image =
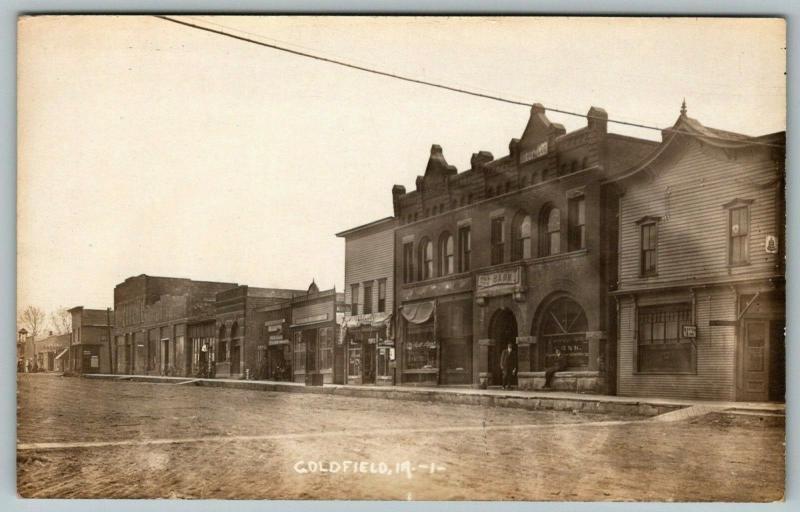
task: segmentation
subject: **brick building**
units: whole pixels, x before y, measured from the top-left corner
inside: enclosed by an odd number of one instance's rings
[[[216,359],[216,377],[227,377],[255,376],[261,366],[266,366],[267,349],[263,329],[267,314],[260,310],[266,306],[284,303],[294,297],[306,293],[301,290],[293,290],[261,288],[243,285],[216,293],[215,310],[216,346],[212,345]]]
[[[68,369],[73,372],[82,373],[110,373],[112,368],[112,358],[110,338],[112,334],[114,310],[88,309],[82,306],[78,306],[70,309],[72,330],[70,337],[70,345]]]
[[[394,231],[397,221],[393,216],[341,232],[335,236],[345,239],[345,303],[350,307],[343,320],[344,370],[344,382],[355,384],[373,384],[392,385],[394,375],[394,342],[392,329],[394,300]]]
[[[114,288],[115,319],[114,336],[116,351],[116,373],[156,375],[191,375],[196,372],[202,356],[198,353],[203,347],[199,340],[204,339],[213,346],[216,329],[212,326],[207,333],[201,329],[209,324],[216,326],[215,307],[216,293],[236,287],[237,283],[229,283],[198,281],[182,278],[160,277],[143,275],[128,278]],[[187,335],[192,336],[193,343],[187,342]]]
[[[784,267],[784,186],[785,131],[756,138],[709,128],[686,115],[685,107],[673,128],[663,131],[663,142],[644,159],[612,181],[619,198],[619,282],[614,292],[619,308],[618,394],[749,401],[783,400],[785,388],[784,331],[785,320]]]
[[[615,282],[616,248],[605,231],[616,224],[614,211],[608,208],[604,180],[627,168],[651,152],[657,143],[607,132],[607,114],[600,108],[589,109],[587,126],[569,133],[548,119],[541,105],[535,104],[521,138],[510,141],[508,155],[496,159],[484,150],[472,156],[471,168],[461,173],[447,163],[439,146],[433,146],[424,176],[417,177],[415,190],[408,192],[401,185],[393,188],[394,213],[399,225],[395,231],[395,261],[399,379],[402,384],[437,384],[485,386],[500,384],[499,353],[511,343],[518,366],[518,386],[527,390],[544,385],[544,369],[552,363],[556,349],[566,354],[567,369],[556,376],[555,388],[613,393],[615,350],[607,341],[615,319],[613,300],[609,306],[608,282]]]

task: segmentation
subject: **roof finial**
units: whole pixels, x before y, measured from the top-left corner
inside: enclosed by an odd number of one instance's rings
[[[685,116],[687,113],[687,108],[685,98],[684,98],[682,103],[680,112],[682,116]]]

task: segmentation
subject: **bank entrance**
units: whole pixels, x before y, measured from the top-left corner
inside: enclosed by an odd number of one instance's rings
[[[518,368],[518,353],[516,339],[518,335],[517,323],[513,313],[507,309],[501,309],[494,314],[490,323],[489,334],[493,344],[489,353],[489,371],[491,376],[489,384],[495,386],[502,386],[503,382],[503,378],[502,371],[500,367],[500,361],[502,351],[507,349],[508,345],[512,344],[512,351],[511,360],[512,368]],[[512,379],[512,385],[517,385],[517,377],[515,374]]]

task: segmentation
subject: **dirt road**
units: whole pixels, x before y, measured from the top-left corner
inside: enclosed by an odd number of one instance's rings
[[[356,499],[580,500],[771,501],[782,498],[784,473],[784,427],[763,425],[757,420],[713,415],[675,423],[650,422],[628,417],[329,396],[263,392],[182,385],[102,381],[44,375],[21,375],[18,381],[18,492],[25,497]]]

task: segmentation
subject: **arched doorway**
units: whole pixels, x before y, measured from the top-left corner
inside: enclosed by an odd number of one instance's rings
[[[554,300],[544,309],[539,325],[540,352],[539,353],[540,369],[548,368],[554,364],[557,349],[564,355],[564,363],[567,370],[586,370],[589,366],[589,351],[586,333],[588,327],[586,315],[582,307],[569,297],[563,296]]]
[[[517,353],[516,338],[518,335],[516,319],[512,311],[508,309],[501,309],[494,314],[490,323],[489,332],[489,336],[494,343],[489,354],[489,371],[491,376],[490,385],[502,386],[502,372],[500,368],[500,358],[501,352],[507,348],[508,344],[512,345],[513,352],[512,359],[514,367],[517,367]],[[517,380],[516,375],[513,378],[512,384],[516,386]]]

